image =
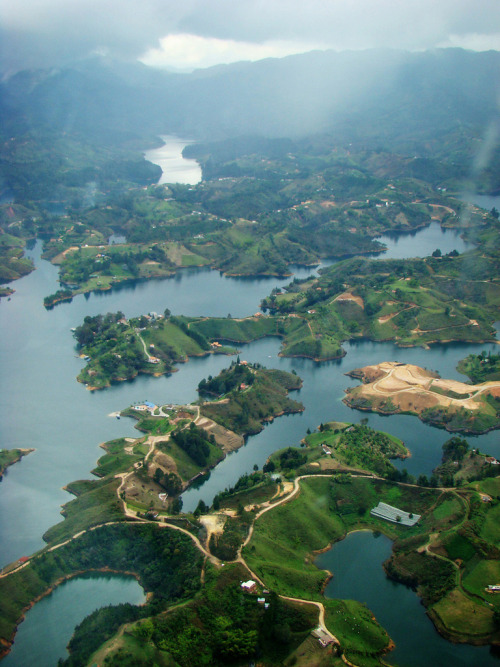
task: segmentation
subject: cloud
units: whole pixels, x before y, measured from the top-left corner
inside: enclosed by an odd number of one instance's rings
[[[481,49],[487,44],[498,45],[498,27],[500,23],[500,0],[336,0],[218,0],[64,0],[4,0],[0,4],[0,66],[4,70],[63,64],[97,51],[132,60],[141,57],[162,62],[190,61],[192,67],[213,64],[215,57],[237,59],[302,52],[310,48],[357,49],[384,47],[419,50],[445,45],[464,45],[468,48]]]
[[[451,35],[444,41],[437,45],[441,48],[448,48],[453,47],[476,51],[500,50],[500,32],[488,35],[475,33],[469,33],[462,35]]]
[[[293,54],[305,52],[320,48],[328,49],[328,46],[315,43],[306,43],[290,41],[269,41],[262,44],[186,34],[172,34],[161,39],[159,48],[150,49],[139,59],[145,64],[153,67],[183,69],[203,68],[219,64],[227,64],[240,61],[253,61],[273,57],[282,57]]]

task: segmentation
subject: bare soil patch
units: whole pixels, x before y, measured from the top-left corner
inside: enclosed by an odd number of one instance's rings
[[[338,302],[347,301],[352,301],[356,303],[362,308],[364,309],[364,302],[362,298],[358,296],[356,296],[349,292],[345,292],[337,296],[334,300],[335,301],[340,301]]]
[[[438,406],[459,408],[463,407],[469,410],[478,410],[481,406],[478,396],[482,393],[490,393],[494,396],[500,396],[500,381],[482,383],[477,385],[469,385],[455,380],[439,378],[435,373],[411,364],[401,364],[397,362],[383,362],[379,364],[358,369],[352,373],[356,377],[360,377],[365,384],[348,392],[360,397],[364,397],[372,400],[374,409],[380,403],[390,398],[393,405],[400,410],[415,412],[419,414],[426,408]]]
[[[227,429],[207,417],[201,417],[197,422],[197,426],[201,428],[210,435],[213,435],[217,443],[222,449],[226,453],[233,451],[241,447],[244,443],[244,438],[230,430]]]

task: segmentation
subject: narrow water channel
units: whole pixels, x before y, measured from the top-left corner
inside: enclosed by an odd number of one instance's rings
[[[318,568],[329,570],[333,575],[324,592],[327,598],[353,599],[366,604],[396,644],[396,648],[384,657],[384,661],[399,667],[499,667],[500,661],[491,652],[488,646],[478,647],[448,642],[437,633],[417,595],[413,590],[386,577],[382,564],[391,554],[392,541],[383,535],[365,531],[358,531],[349,534],[345,539],[337,543],[328,551],[319,555],[315,562]]]

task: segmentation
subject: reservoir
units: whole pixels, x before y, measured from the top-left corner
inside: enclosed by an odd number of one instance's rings
[[[41,243],[25,253],[34,259],[37,270],[12,284],[15,291],[10,300],[0,300],[0,356],[2,360],[0,416],[2,427],[2,448],[33,447],[37,450],[9,469],[0,483],[0,566],[43,548],[42,534],[61,519],[60,505],[72,499],[62,488],[71,480],[92,478],[90,472],[102,452],[98,444],[117,437],[138,437],[133,420],[111,418],[109,414],[146,399],[159,404],[192,402],[198,398],[196,388],[202,378],[215,375],[232,361],[229,357],[210,355],[181,364],[177,373],[159,378],[144,376],[99,392],[90,392],[75,380],[84,362],[77,357],[71,329],[81,324],[85,316],[122,310],[127,318],[168,307],[174,314],[243,317],[257,312],[260,302],[273,288],[287,285],[291,278],[228,278],[207,269],[186,269],[167,279],[139,283],[76,298],[47,311],[43,306],[43,297],[58,290],[57,268],[41,258]],[[429,473],[440,461],[442,445],[451,435],[421,423],[417,418],[403,415],[386,417],[353,411],[342,403],[345,388],[358,383],[343,374],[357,367],[392,359],[438,370],[443,377],[464,379],[456,370],[457,362],[471,352],[498,351],[496,345],[435,345],[430,351],[417,348],[401,349],[390,343],[355,342],[343,344],[347,355],[341,359],[320,364],[310,360],[278,358],[280,339],[268,338],[241,347],[241,358],[284,370],[295,370],[303,379],[303,389],[290,395],[305,404],[305,412],[276,419],[213,470],[209,480],[199,489],[193,489],[184,494],[184,509],[194,509],[201,498],[210,503],[217,492],[235,483],[242,474],[251,471],[255,463],[262,466],[269,454],[281,447],[298,444],[307,431],[330,419],[357,422],[367,415],[369,425],[401,437],[412,451],[412,457],[397,465],[416,475]],[[435,223],[413,234],[380,238],[389,247],[383,257],[427,256],[438,246],[444,254],[456,248],[460,253],[469,248],[455,230],[443,230]],[[471,445],[500,458],[500,443],[496,432],[468,439]],[[28,620],[20,626],[15,648],[38,646],[46,630],[39,627],[29,640],[20,631],[28,626]],[[50,607],[60,590],[79,585],[80,579],[69,582],[31,609],[26,618],[44,603]],[[77,620],[59,644],[63,649],[49,664],[54,664],[67,644]],[[300,278],[309,275],[313,269],[299,266],[293,274]],[[103,585],[99,605],[113,602]],[[163,176],[171,182],[181,177],[176,170]],[[65,615],[75,604],[71,595],[67,598]],[[89,590],[89,580],[84,579],[82,589]],[[185,144],[176,139],[178,153]],[[95,595],[90,593],[87,600],[93,604]]]
[[[475,665],[498,667],[500,661],[492,655],[488,646],[478,647],[450,643],[440,636],[435,629],[417,595],[413,590],[386,577],[382,564],[391,554],[391,540],[383,535],[365,531],[349,533],[345,539],[337,543],[328,551],[319,555],[315,562],[318,568],[329,570],[333,575],[326,588],[325,595],[330,598],[353,599],[366,604],[374,613],[378,622],[387,630],[397,647],[383,658],[386,663],[407,667],[419,667],[431,665],[442,667],[468,667]]]
[[[144,155],[147,160],[161,167],[163,173],[157,184],[172,183],[196,184],[201,180],[202,176],[201,169],[196,160],[182,158],[182,151],[185,146],[192,142],[172,136],[162,135],[161,138],[165,144],[159,148],[153,149],[146,151]]]
[[[2,667],[24,667],[35,664],[39,667],[54,667],[60,658],[68,658],[66,647],[72,636],[75,628],[86,617],[100,607],[125,603],[139,605],[145,603],[145,596],[142,588],[134,578],[116,575],[91,575],[68,580],[59,586],[54,591],[32,607],[26,614],[26,618],[19,626],[11,652],[2,661]]]

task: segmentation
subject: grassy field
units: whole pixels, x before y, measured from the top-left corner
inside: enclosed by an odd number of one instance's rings
[[[203,466],[197,465],[187,453],[171,440],[158,442],[157,446],[159,450],[171,456],[175,461],[177,468],[177,472],[183,481],[187,482],[207,467],[211,468],[223,458],[223,453],[218,445],[211,443],[207,443],[210,449],[209,455],[207,459],[207,465]]]
[[[290,596],[322,600],[321,592],[327,576],[315,567],[310,555],[312,551],[323,549],[328,544],[342,537],[345,533],[345,528],[340,518],[333,513],[329,498],[329,480],[322,478],[304,480],[301,484],[301,493],[293,502],[284,504],[272,511],[265,514],[256,524],[251,542],[244,550],[244,556],[250,566],[271,588]]]
[[[463,578],[463,586],[465,590],[480,597],[487,599],[490,603],[500,610],[500,597],[498,593],[489,594],[484,592],[488,585],[495,585],[500,584],[500,562],[496,560],[482,560]]]
[[[121,438],[104,443],[103,448],[107,453],[99,458],[96,468],[92,470],[92,473],[99,477],[103,477],[125,471],[131,467],[137,461],[142,460],[143,456],[141,452],[130,444],[125,438]],[[125,451],[126,446],[130,448],[130,452]]]
[[[455,589],[431,608],[431,618],[437,621],[438,627],[447,635],[456,640],[465,637],[476,639],[488,638],[495,630],[492,610],[470,599],[459,590]]]
[[[481,528],[480,536],[484,539],[491,542],[500,548],[500,504],[495,504],[488,512]]]
[[[69,538],[76,533],[95,525],[115,520],[123,520],[123,514],[120,502],[116,492],[121,480],[112,478],[95,481],[90,481],[85,485],[85,489],[75,499],[68,502],[63,507],[64,520],[48,529],[43,537],[48,543],[57,543]]]
[[[351,660],[360,667],[368,667],[381,664],[377,656],[386,652],[390,642],[390,638],[384,629],[378,624],[370,610],[365,605],[353,600],[326,600],[325,605],[327,627],[335,629],[335,635],[339,640],[347,658]]]

